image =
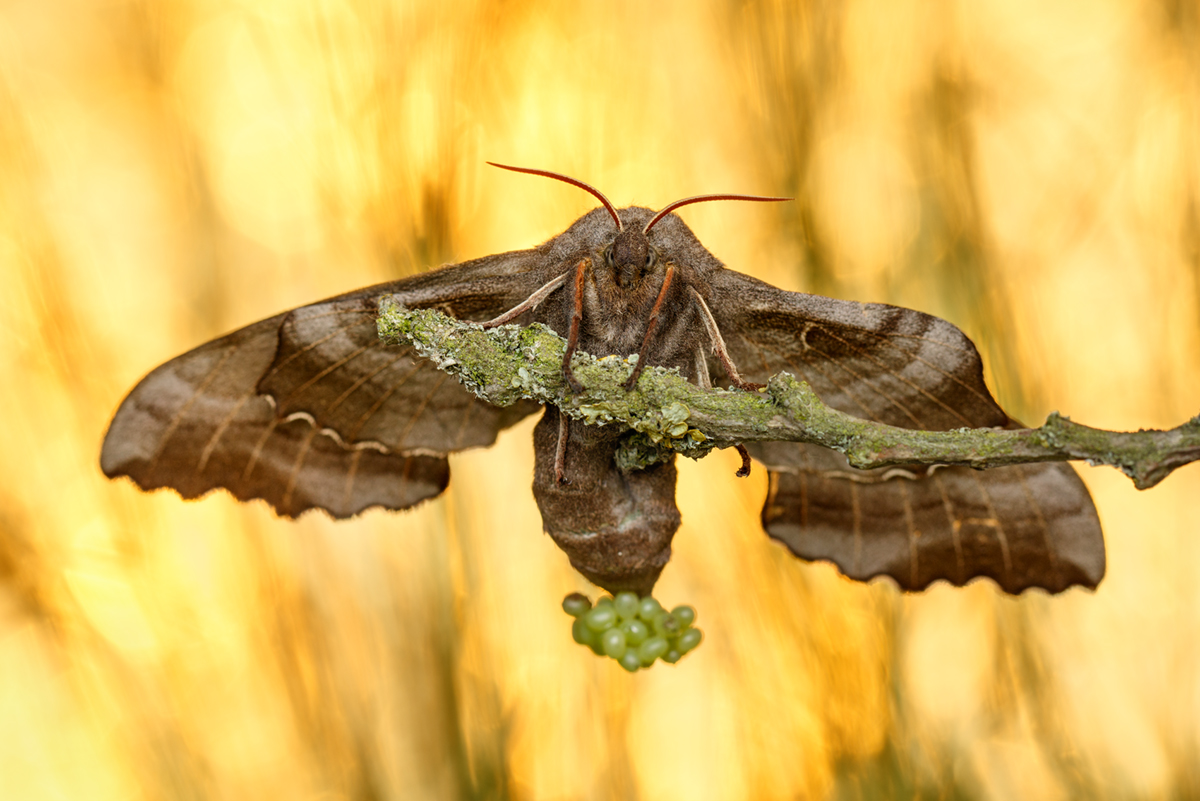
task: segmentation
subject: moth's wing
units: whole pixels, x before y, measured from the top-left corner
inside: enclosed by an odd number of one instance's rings
[[[384,345],[376,335],[377,299],[393,293],[409,308],[436,308],[460,319],[487,320],[520,303],[554,274],[539,249],[498,255],[353,292],[271,317],[196,348],[156,368],[133,389],[117,411],[102,446],[101,467],[108,476],[128,475],[144,490],[170,486],[189,499],[221,486],[240,499],[264,498],[279,514],[294,517],[316,506],[341,519],[372,506],[404,509],[445,490],[449,477],[446,453],[493,443],[498,432],[540,407],[529,401],[502,409],[475,398],[455,380],[407,347]]]
[[[768,467],[771,485],[763,513],[763,528],[801,558],[831,560],[848,577],[863,580],[888,574],[905,589],[918,590],[941,578],[959,586],[978,576],[989,576],[1010,594],[1038,586],[1055,593],[1076,584],[1094,588],[1106,571],[1103,538],[1095,507],[1082,481],[1068,463],[1040,463],[978,471],[963,467],[910,467],[864,471],[851,468],[842,454],[814,445],[776,442],[747,445],[751,453]],[[761,382],[784,370],[807,382],[827,405],[856,416],[910,429],[945,430],[961,427],[1017,427],[994,401],[984,383],[981,359],[973,344],[958,328],[941,319],[909,309],[786,292],[729,269],[712,274],[710,304],[733,360],[746,380]]]

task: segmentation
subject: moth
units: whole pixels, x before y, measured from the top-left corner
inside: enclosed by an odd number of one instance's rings
[[[987,391],[978,350],[956,326],[920,311],[785,291],[723,266],[674,212],[683,205],[710,200],[769,200],[750,196],[714,195],[686,198],[657,211],[637,206],[616,209],[598,190],[573,178],[539,170],[504,167],[567,182],[592,194],[601,205],[537,248],[493,255],[359,290],[269,317],[192,350],[156,368],[131,390],[115,414],[102,447],[101,466],[108,477],[127,476],[145,491],[168,486],[189,499],[223,487],[241,500],[263,499],[286,518],[317,508],[344,519],[370,508],[406,509],[443,492],[449,481],[448,454],[493,443],[498,433],[540,408],[530,400],[502,409],[480,400],[409,347],[384,344],[376,334],[379,300],[389,294],[409,309],[430,308],[481,325],[544,323],[568,340],[563,375],[576,387],[569,362],[574,351],[639,357],[629,387],[647,363],[672,368],[697,385],[750,390],[782,370],[806,381],[826,404],[855,416],[913,429],[946,430],[963,427],[1018,427]],[[963,467],[902,467],[865,471],[851,468],[842,455],[815,445],[768,441],[741,449],[767,468],[770,483],[761,518],[766,532],[804,560],[830,560],[850,579],[890,576],[905,590],[920,590],[940,579],[959,586],[983,575],[1014,595],[1034,586],[1056,593],[1076,584],[1094,588],[1106,570],[1102,530],[1087,488],[1067,463],[1039,463],[978,471]],[[548,404],[534,431],[534,493],[546,530],[586,578],[610,591],[649,593],[670,555],[670,542],[680,524],[674,461],[623,472],[613,460],[622,431],[570,419]]]

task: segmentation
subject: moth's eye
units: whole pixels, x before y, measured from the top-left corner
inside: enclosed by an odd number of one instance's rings
[[[648,248],[646,257],[645,266],[650,268],[655,263],[657,255],[653,248]]]
[[[614,264],[613,256],[614,248],[611,244],[605,248],[603,252],[603,256],[606,263],[610,266]]]

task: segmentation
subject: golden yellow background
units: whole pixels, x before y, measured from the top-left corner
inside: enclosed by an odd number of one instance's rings
[[[885,581],[863,586],[792,558],[758,529],[765,473],[739,482],[730,452],[680,467],[683,524],[657,597],[697,605],[706,643],[681,663],[630,676],[574,645],[558,600],[585,585],[545,535],[530,495],[532,419],[504,435],[495,448],[453,458],[451,491],[416,511],[334,523],[315,513],[291,524],[219,492],[197,503],[103,479],[97,457],[106,424],[124,394],[148,369],[204,340],[292,306],[443,263],[540,243],[596,204],[574,188],[484,167],[484,159],[566,172],[599,186],[616,203],[655,206],[705,191],[787,194],[791,205],[704,204],[681,214],[726,264],[788,288],[908,305],[950,318],[979,343],[996,396],[1015,416],[1037,424],[1054,408],[1095,426],[1172,427],[1200,410],[1200,12],[1189,0],[812,0],[808,2],[335,2],[331,0],[9,0],[0,5],[0,774],[2,799],[355,799],[1194,798],[1200,795],[1200,473],[1193,465],[1144,494],[1113,469],[1082,467],[1109,540],[1109,574],[1098,591],[1005,598],[988,582],[903,596]]]

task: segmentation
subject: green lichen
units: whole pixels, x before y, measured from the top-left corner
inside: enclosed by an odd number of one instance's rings
[[[635,431],[623,439],[616,455],[617,465],[623,470],[643,469],[657,463],[668,460],[677,453],[696,459],[706,456],[715,446],[700,429],[689,426],[688,422],[692,412],[686,404],[676,401],[651,414],[633,421],[632,427]]]
[[[433,310],[408,310],[391,297],[380,299],[379,336],[391,344],[410,344],[417,352],[456,377],[478,397],[504,407],[525,398],[558,406],[564,413],[591,425],[619,425],[632,430],[618,453],[618,462],[632,470],[660,462],[678,452],[699,459],[715,446],[701,430],[687,424],[691,413],[687,404],[673,399],[682,385],[690,387],[674,369],[651,366],[643,370],[636,392],[625,391],[624,384],[637,364],[637,355],[596,357],[579,351],[572,358],[572,370],[585,387],[583,393],[571,393],[560,370],[566,343],[556,333],[541,324],[488,328],[451,319]]]
[[[959,464],[982,468],[1021,463],[1077,459],[1113,465],[1130,475],[1139,489],[1153,486],[1176,468],[1200,458],[1200,415],[1171,431],[1110,432],[1082,426],[1055,412],[1041,429],[968,429],[934,432],[898,428],[856,418],[824,405],[808,385],[785,372],[771,378],[765,392],[700,388],[682,378],[676,370],[647,365],[633,392],[623,387],[636,365],[636,357],[607,356],[599,358],[580,351],[573,355],[572,370],[585,389],[577,393],[567,386],[561,368],[566,341],[544,325],[502,326],[490,330],[427,310],[407,310],[390,296],[380,299],[379,334],[387,342],[408,345],[459,380],[478,397],[502,407],[526,398],[557,406],[564,414],[592,425],[620,426],[628,430],[617,456],[624,468],[635,469],[664,461],[676,453],[699,458],[714,448],[745,442],[771,440],[813,443],[842,451],[853,465],[864,469],[904,464]]]

